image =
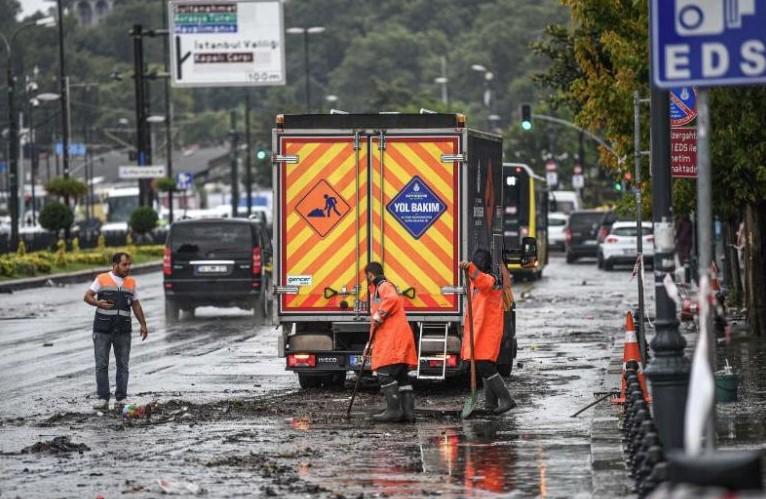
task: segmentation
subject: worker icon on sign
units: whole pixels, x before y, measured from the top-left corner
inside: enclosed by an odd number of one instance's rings
[[[325,216],[329,218],[332,210],[338,217],[342,216],[336,207],[337,203],[337,199],[334,197],[324,193],[325,205],[324,211],[327,212]]]

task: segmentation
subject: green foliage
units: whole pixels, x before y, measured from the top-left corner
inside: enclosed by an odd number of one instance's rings
[[[40,211],[39,220],[41,226],[46,229],[53,232],[57,232],[68,229],[72,224],[74,220],[74,216],[70,208],[59,202],[50,202]]]
[[[83,250],[67,253],[65,241],[58,240],[56,252],[43,251],[26,254],[22,256],[12,253],[0,255],[0,277],[13,278],[25,277],[65,270],[73,264],[99,266],[110,264],[112,252],[101,251],[97,249],[91,250]],[[162,256],[164,251],[164,245],[149,245],[130,248],[134,256],[158,258]],[[115,248],[114,251],[129,249],[127,248]]]
[[[173,191],[176,187],[176,183],[174,179],[170,177],[163,177],[155,180],[155,185],[158,190],[164,192],[168,192]]]
[[[150,207],[140,207],[135,210],[132,213],[129,220],[129,225],[134,232],[142,235],[147,233],[157,227],[158,221],[158,216],[155,210]]]
[[[58,177],[51,180],[46,186],[46,190],[50,194],[61,197],[67,197],[75,199],[79,198],[87,194],[87,187],[85,183],[73,177]]]

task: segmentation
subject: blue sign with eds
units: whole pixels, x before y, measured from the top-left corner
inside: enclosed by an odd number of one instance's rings
[[[766,81],[766,0],[652,0],[652,57],[654,84],[661,88],[688,86],[716,86],[758,84]]]
[[[446,209],[446,205],[427,185],[419,176],[414,176],[404,187],[387,205],[387,209],[415,239],[419,239],[436,221]]]

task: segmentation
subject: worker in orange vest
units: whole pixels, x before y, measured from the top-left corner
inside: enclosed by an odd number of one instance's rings
[[[124,252],[116,252],[112,258],[112,271],[98,275],[84,296],[84,301],[96,308],[93,329],[93,335],[96,369],[96,378],[98,401],[93,408],[97,410],[108,410],[110,391],[108,371],[110,349],[114,347],[114,353],[116,364],[116,380],[115,397],[117,410],[127,395],[132,326],[131,321],[131,309],[140,323],[140,334],[143,342],[149,334],[140,302],[135,279],[128,275],[132,263],[130,255]]]
[[[372,348],[372,370],[377,371],[381,384],[381,389],[386,399],[386,410],[371,417],[376,422],[415,422],[415,417],[413,388],[408,377],[408,371],[418,365],[413,333],[404,309],[404,303],[395,286],[385,278],[382,265],[377,262],[371,262],[364,268],[369,286]]]
[[[497,369],[496,363],[500,350],[503,335],[504,315],[502,288],[499,284],[500,280],[491,274],[492,258],[489,251],[480,248],[475,251],[471,262],[459,262],[460,269],[468,269],[473,310],[474,358],[478,374],[483,378],[486,408],[496,414],[501,414],[511,409],[516,405]],[[461,356],[465,360],[470,360],[471,354],[468,327],[468,316],[466,312]]]

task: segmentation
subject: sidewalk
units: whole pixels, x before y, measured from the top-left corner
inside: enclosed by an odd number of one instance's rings
[[[716,404],[716,448],[723,450],[759,449],[766,454],[766,428],[763,423],[766,417],[766,339],[747,335],[743,317],[730,317],[733,331],[731,343],[727,345],[720,344],[717,348],[718,366],[722,367],[726,358],[740,376],[737,402]],[[601,498],[624,497],[637,497],[633,492],[634,481],[629,477],[626,467],[620,428],[622,408],[605,401],[594,407],[591,424],[591,453],[593,497]],[[622,332],[614,337],[611,359],[598,391],[605,392],[619,387],[622,368],[623,345]],[[696,329],[682,324],[680,332],[687,341],[686,356],[691,362],[697,339]],[[764,466],[764,483],[766,483],[766,466]],[[620,320],[619,316],[614,319],[617,325]]]
[[[0,294],[5,293],[11,293],[14,291],[39,287],[91,281],[99,274],[108,270],[108,266],[104,265],[100,267],[73,272],[45,275],[26,278],[16,279],[0,282]],[[161,270],[162,266],[161,260],[154,262],[148,262],[131,267],[131,275],[143,274]]]

